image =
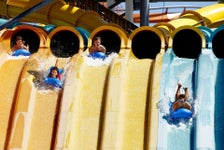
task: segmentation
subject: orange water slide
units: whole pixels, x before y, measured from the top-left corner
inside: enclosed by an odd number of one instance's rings
[[[149,15],[149,22],[151,23],[166,22],[173,20],[179,17],[181,13],[169,13],[163,12],[165,13],[154,13]],[[133,14],[133,22],[136,23],[140,23],[140,14]]]
[[[224,17],[224,3],[218,3],[216,4],[211,5],[204,7],[203,7],[194,11],[192,10],[188,10],[181,13],[180,17],[177,18],[166,23],[159,23],[154,26],[157,27],[167,30],[168,32],[172,32],[172,30],[173,30],[184,25],[198,26],[202,26],[217,27],[219,26]]]

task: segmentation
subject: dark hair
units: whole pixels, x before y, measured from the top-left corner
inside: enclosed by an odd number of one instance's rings
[[[52,70],[56,70],[58,74],[56,77],[58,78],[59,74],[59,71],[57,67],[55,66],[56,67],[51,67],[50,72],[48,75],[48,77],[51,77],[51,74]]]
[[[97,36],[92,39],[94,40],[92,41],[101,40],[101,37]]]
[[[178,97],[178,99],[186,98],[185,97],[185,95],[184,94],[180,94]]]
[[[18,40],[22,40],[22,37],[21,36],[17,36],[16,38],[16,42]]]

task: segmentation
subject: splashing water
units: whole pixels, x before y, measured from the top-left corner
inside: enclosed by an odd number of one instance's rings
[[[112,53],[109,55],[104,59],[98,58],[100,59],[96,58],[88,57],[87,55],[83,55],[84,59],[88,66],[96,66],[94,67],[105,65],[109,65],[116,56],[117,58],[118,54],[116,53]]]
[[[194,114],[192,118],[186,119],[182,119],[172,118],[174,117],[170,116],[170,112],[171,102],[172,102],[170,97],[165,94],[160,100],[158,104],[159,110],[162,115],[162,118],[169,124],[171,128],[175,128],[174,127],[179,129],[183,129],[191,127],[193,122],[193,119],[196,115],[197,105],[193,99],[189,99],[190,104],[191,103],[194,113],[192,114]]]

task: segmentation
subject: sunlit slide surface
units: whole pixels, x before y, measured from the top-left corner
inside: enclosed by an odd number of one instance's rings
[[[135,30],[129,35],[120,27],[106,23],[92,12],[84,12],[75,7],[69,11],[69,6],[57,1],[51,9],[66,13],[60,16],[61,22],[54,15],[50,17],[59,27],[53,26],[48,31],[44,25],[22,24],[1,31],[0,56],[0,97],[0,114],[1,118],[0,127],[0,149],[49,150],[67,149],[72,150],[105,149],[126,150],[132,149],[165,150],[185,150],[200,149],[222,150],[222,143],[224,135],[223,124],[223,111],[222,107],[223,101],[223,53],[222,38],[224,29],[220,27],[207,37],[201,29],[193,26],[188,26],[181,23],[194,24],[201,18],[198,14],[209,13],[214,8],[218,8],[217,15],[207,15],[210,20],[218,20],[221,16],[221,4],[198,10],[197,14],[191,12],[166,26],[165,24],[157,27],[142,27]],[[179,82],[184,87],[188,87],[190,96],[189,101],[191,103],[193,116],[187,119],[175,119],[170,114],[170,103],[174,102],[176,89]],[[16,36],[21,34],[30,46],[31,55],[25,56],[11,56],[8,52]],[[90,57],[88,50],[95,36],[101,36],[108,53],[103,58]],[[64,71],[61,80],[61,86],[55,87],[48,85],[44,82],[52,66],[56,66]],[[27,20],[42,16],[40,11],[28,17]],[[8,7],[12,12],[21,11],[21,8]],[[79,28],[67,26],[74,23],[78,24]],[[69,19],[73,15],[77,17],[75,21]],[[48,23],[48,19],[43,19],[43,23]],[[171,33],[166,32],[171,29]]]

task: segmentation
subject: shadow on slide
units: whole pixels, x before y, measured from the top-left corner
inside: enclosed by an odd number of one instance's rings
[[[223,79],[224,73],[224,59],[223,61],[224,55],[224,45],[222,41],[222,37],[224,36],[224,26],[221,26],[215,30],[211,38],[212,46],[214,55],[216,56],[217,60],[216,68],[217,68],[215,81],[214,86],[215,91],[214,96],[214,103],[215,101],[214,110],[214,124],[215,148],[216,150],[220,150],[223,149],[222,141],[224,140],[224,126],[223,128],[224,120],[223,118],[224,114],[224,110],[222,106],[224,105],[224,100],[223,102],[224,96],[224,92],[223,94],[224,89],[224,85],[223,87],[224,81],[224,77]]]

